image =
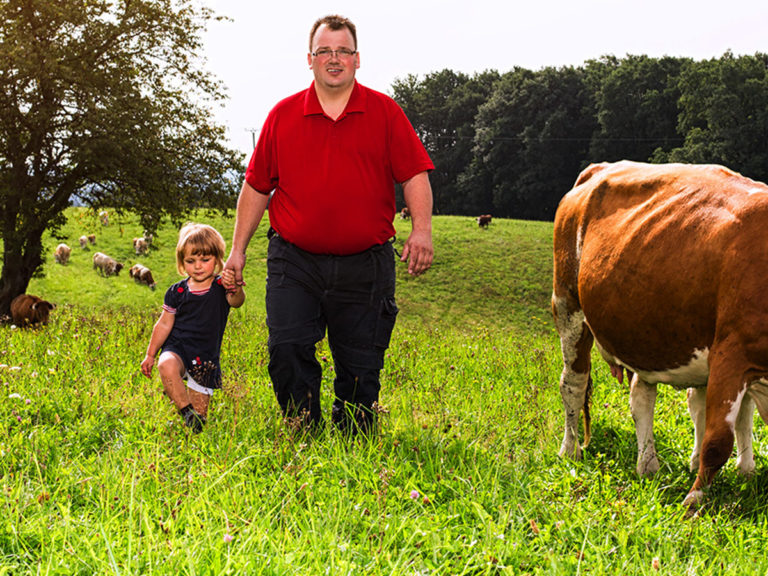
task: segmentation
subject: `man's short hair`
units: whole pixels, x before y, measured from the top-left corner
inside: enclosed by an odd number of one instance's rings
[[[335,31],[347,28],[350,32],[353,38],[354,44],[354,49],[357,50],[357,42],[356,27],[352,21],[340,15],[327,15],[317,20],[312,27],[309,37],[309,51],[312,52],[312,45],[315,34],[320,26],[325,25],[331,30]]]

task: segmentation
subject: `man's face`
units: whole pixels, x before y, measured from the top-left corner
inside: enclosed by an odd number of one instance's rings
[[[353,84],[356,70],[359,66],[359,59],[351,32],[346,27],[339,30],[331,30],[325,25],[321,25],[316,32],[312,44],[312,52],[308,56],[308,61],[313,71],[316,84],[323,88],[333,90],[344,90]],[[313,57],[312,53],[321,53]],[[324,50],[329,52],[323,56]]]

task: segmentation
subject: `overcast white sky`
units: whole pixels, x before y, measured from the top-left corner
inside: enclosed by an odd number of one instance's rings
[[[230,99],[216,115],[229,129],[230,145],[248,154],[252,147],[252,129],[258,130],[275,102],[308,86],[313,78],[306,61],[309,29],[318,17],[333,13],[345,15],[357,25],[361,66],[356,76],[362,84],[389,94],[394,79],[447,69],[470,74],[488,69],[505,72],[517,65],[534,70],[547,66],[581,65],[587,60],[610,54],[620,57],[630,54],[685,56],[699,60],[720,57],[727,49],[738,55],[768,52],[768,0],[460,0],[340,0],[333,2],[322,0],[207,0],[209,6],[232,21],[211,24],[206,39],[207,68],[226,84]]]

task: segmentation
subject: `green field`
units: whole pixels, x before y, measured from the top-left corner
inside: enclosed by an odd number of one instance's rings
[[[131,238],[142,233],[135,218],[114,216],[106,228],[86,209],[72,209],[60,236],[74,249],[66,267],[53,263],[53,247],[61,240],[48,238],[45,276],[33,279],[28,291],[57,303],[48,327],[29,331],[0,325],[0,386],[5,400],[0,408],[0,574],[261,574],[265,575],[768,574],[766,489],[765,426],[755,422],[757,474],[744,480],[730,461],[716,479],[700,516],[686,520],[681,503],[694,478],[687,468],[693,433],[683,394],[660,385],[655,428],[661,469],[654,479],[639,479],[634,472],[636,449],[627,388],[612,380],[605,364],[596,362],[592,442],[581,463],[557,458],[564,419],[557,385],[560,371],[559,346],[549,313],[552,224],[497,219],[484,231],[469,217],[434,218],[436,259],[432,271],[415,279],[398,270],[398,301],[401,311],[383,372],[381,430],[376,438],[348,440],[328,428],[314,438],[296,434],[283,424],[268,378],[264,302],[266,238],[260,230],[249,248],[246,304],[231,313],[223,350],[224,391],[214,399],[205,432],[190,437],[162,392],[158,376],[148,381],[138,371],[166,287],[180,278],[174,265],[175,227],[161,227],[149,256],[134,257]],[[118,277],[102,278],[92,269],[91,256],[98,249],[127,264]],[[137,260],[153,269],[157,291],[133,283],[126,271]],[[322,403],[329,413],[333,375],[325,343],[317,350],[325,367]],[[233,219],[200,215],[196,219],[213,224],[230,239]],[[85,233],[97,234],[97,246],[81,251],[76,238]],[[398,247],[402,247],[410,223],[398,220]]]

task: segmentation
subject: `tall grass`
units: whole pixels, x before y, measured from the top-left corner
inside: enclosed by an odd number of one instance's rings
[[[438,217],[435,221],[436,265],[425,277],[411,278],[399,271],[398,300],[402,311],[383,370],[381,430],[373,439],[345,439],[329,426],[314,437],[298,434],[282,423],[268,376],[263,304],[265,240],[260,233],[249,250],[247,306],[232,312],[223,350],[224,391],[213,400],[208,427],[198,436],[189,436],[162,392],[158,378],[143,378],[137,371],[166,286],[178,278],[173,263],[174,229],[162,229],[154,251],[140,260],[155,270],[159,288],[154,293],[122,276],[104,279],[90,268],[89,253],[75,251],[69,266],[48,265],[46,277],[33,280],[30,291],[59,303],[48,327],[29,331],[0,326],[0,422],[4,428],[0,440],[0,574],[435,574],[735,574],[768,572],[763,546],[766,524],[764,451],[758,450],[758,475],[742,480],[729,462],[711,490],[709,504],[700,517],[685,521],[680,504],[693,479],[686,466],[693,436],[682,395],[661,386],[655,426],[662,468],[654,479],[639,480],[634,472],[635,442],[625,386],[616,384],[601,364],[595,371],[593,441],[581,463],[557,458],[563,418],[557,383],[560,371],[559,348],[547,311],[551,269],[551,224],[496,221],[485,231],[466,218]],[[130,263],[136,223],[127,218],[98,231],[97,248]],[[325,342],[317,350],[325,369],[321,402],[328,415],[334,374]],[[74,239],[86,228],[73,210],[63,234]],[[201,217],[230,237],[232,221]],[[401,246],[409,224],[398,222]],[[758,447],[766,434],[761,426],[756,432]]]

